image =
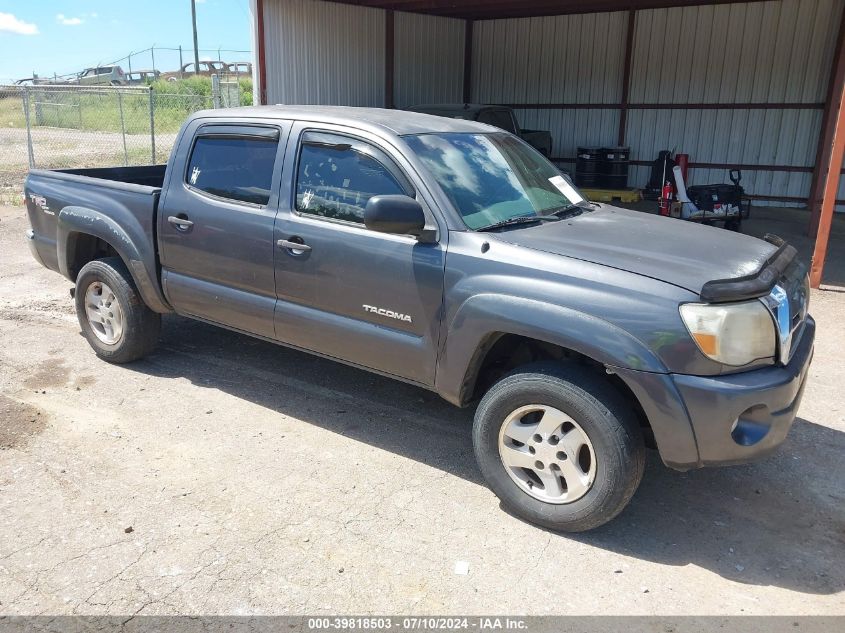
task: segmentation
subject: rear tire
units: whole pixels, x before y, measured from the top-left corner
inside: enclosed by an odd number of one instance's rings
[[[82,332],[97,355],[108,362],[120,364],[140,359],[153,351],[158,342],[161,325],[161,315],[149,309],[143,301],[125,264],[118,256],[92,261],[84,266],[77,277],[75,297],[76,311]]]
[[[488,484],[507,509],[525,520],[556,531],[577,532],[592,529],[609,521],[621,512],[636,491],[644,471],[645,449],[638,421],[628,402],[600,375],[580,366],[568,366],[557,363],[536,363],[519,369],[494,385],[483,398],[476,412],[473,430],[473,442],[478,464]]]

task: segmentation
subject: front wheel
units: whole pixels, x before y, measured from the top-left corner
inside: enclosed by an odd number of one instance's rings
[[[146,306],[139,294],[132,278],[123,261],[118,256],[89,262],[82,268],[76,280],[75,298],[77,315],[83,333],[98,357],[113,363],[127,363],[146,356],[154,349],[158,341],[162,318]]]
[[[530,522],[558,531],[577,532],[595,528],[614,518],[627,504],[639,485],[644,470],[645,450],[637,419],[630,406],[603,377],[580,366],[567,366],[555,363],[537,363],[518,370],[495,384],[483,398],[476,412],[473,430],[474,447],[479,467],[492,490],[509,510]]]

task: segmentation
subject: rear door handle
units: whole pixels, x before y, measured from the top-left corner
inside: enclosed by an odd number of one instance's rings
[[[193,226],[193,222],[186,218],[175,216],[168,216],[168,222],[173,225],[178,229],[182,230],[186,230]]]
[[[311,251],[313,249],[309,245],[299,242],[292,241],[281,239],[277,240],[277,244],[280,248],[284,248],[294,252],[295,254],[299,254]]]

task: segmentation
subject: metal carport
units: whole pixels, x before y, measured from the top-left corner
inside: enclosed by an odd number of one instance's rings
[[[632,182],[644,183],[646,171],[659,149],[675,147],[691,155],[691,182],[726,182],[728,169],[737,166],[747,173],[743,185],[758,199],[773,205],[810,207],[810,231],[817,235],[811,275],[812,286],[819,287],[835,205],[845,205],[845,187],[841,182],[845,135],[842,104],[845,79],[845,14],[841,0],[591,0],[538,0],[534,2],[511,0],[252,0],[257,103],[313,103],[403,108],[421,102],[475,102],[507,104],[516,109],[523,126],[552,130],[556,162],[573,163],[576,145],[622,144],[632,146]]]

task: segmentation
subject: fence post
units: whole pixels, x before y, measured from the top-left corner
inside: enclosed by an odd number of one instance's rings
[[[222,107],[221,103],[220,84],[219,77],[216,73],[212,75],[212,100],[214,109],[218,109]]]
[[[156,165],[155,129],[154,128],[155,123],[154,112],[155,99],[153,86],[150,86],[149,91],[149,101],[150,121],[151,143],[151,164]]]
[[[128,166],[128,155],[126,141],[126,137],[124,115],[122,93],[118,88],[117,90],[119,110],[121,125],[123,143],[124,153],[124,166]]]
[[[30,169],[35,168],[31,131],[31,127],[29,107],[29,92],[28,87],[24,86],[22,87],[23,103],[25,114],[25,119],[27,134],[27,138],[28,160]]]

